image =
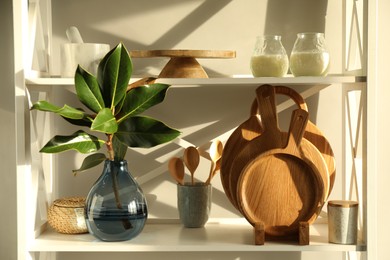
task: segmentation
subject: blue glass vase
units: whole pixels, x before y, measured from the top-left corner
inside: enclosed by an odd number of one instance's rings
[[[120,241],[129,240],[137,236],[143,229],[148,215],[146,199],[140,187],[128,171],[127,160],[117,161],[106,160],[102,174],[91,189],[86,200],[85,215],[88,231],[97,238],[103,241]]]

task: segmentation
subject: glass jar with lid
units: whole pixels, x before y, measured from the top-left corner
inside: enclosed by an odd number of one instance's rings
[[[266,35],[264,36],[258,36],[257,39],[250,63],[251,70],[254,77],[282,77],[286,75],[288,70],[289,64],[288,57],[284,48],[281,41],[281,36],[277,35]]]
[[[323,33],[299,33],[296,40],[290,56],[290,67],[291,73],[295,76],[326,76],[329,70],[330,56],[328,51],[326,47],[324,35]]]

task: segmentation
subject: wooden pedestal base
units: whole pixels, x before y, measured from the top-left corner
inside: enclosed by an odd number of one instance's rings
[[[299,228],[296,235],[292,235],[287,237],[270,237],[266,236],[264,224],[262,223],[255,223],[254,228],[255,245],[264,245],[266,239],[267,240],[287,240],[292,241],[290,240],[296,241],[301,245],[309,245],[310,239],[310,227],[308,222],[300,222],[299,224]]]
[[[208,78],[207,74],[203,68],[195,58],[191,57],[172,57],[159,74],[158,78]]]
[[[163,57],[167,57],[171,59],[169,61],[162,70],[158,77],[161,78],[208,78],[207,74],[203,68],[196,59],[199,58],[220,58],[218,59],[234,58],[236,55],[235,51],[211,50],[148,50],[142,51],[140,50],[130,51],[131,57],[136,58]]]

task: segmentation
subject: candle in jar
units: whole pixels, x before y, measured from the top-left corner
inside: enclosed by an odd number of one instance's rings
[[[328,52],[292,52],[290,59],[290,70],[294,76],[326,76],[328,72],[329,68],[330,58]]]
[[[338,200],[328,201],[328,230],[329,242],[333,243],[344,244],[357,244],[357,231],[358,209],[358,202],[354,201]]]
[[[274,55],[270,54],[264,54],[266,55],[251,56],[251,68],[253,76],[258,77],[282,77],[286,75],[288,70],[289,64],[287,55],[282,55],[278,54]]]

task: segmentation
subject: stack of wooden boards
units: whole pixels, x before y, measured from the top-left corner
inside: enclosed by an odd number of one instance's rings
[[[335,161],[332,149],[328,141],[317,126],[310,121],[307,106],[303,98],[293,89],[283,86],[262,85],[256,89],[256,99],[252,106],[250,117],[235,129],[227,141],[223,152],[221,164],[221,179],[225,193],[231,202],[255,228],[255,244],[264,244],[264,240],[297,240],[302,245],[309,244],[309,225],[315,221],[318,216],[332,189],[335,178]],[[288,132],[284,132],[279,129],[276,108],[275,95],[286,95],[296,103],[297,107],[292,113]]]

